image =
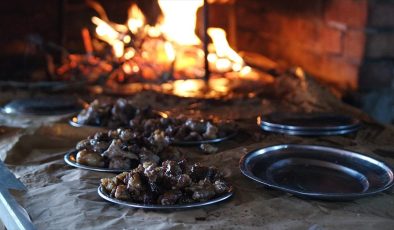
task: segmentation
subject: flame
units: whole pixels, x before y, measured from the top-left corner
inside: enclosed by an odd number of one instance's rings
[[[101,19],[97,17],[92,17],[92,22],[97,26],[96,31],[97,37],[112,46],[114,55],[118,59],[113,61],[119,62],[122,70],[127,76],[137,72],[147,79],[157,79],[163,74],[172,74],[175,79],[194,78],[202,78],[204,75],[204,53],[201,46],[201,42],[195,33],[197,14],[198,8],[203,6],[204,0],[157,0],[164,16],[159,23],[153,26],[147,24],[146,19],[141,10],[136,4],[132,4],[128,11],[128,19],[125,25],[118,24],[110,22],[108,18]],[[213,44],[209,45],[208,61],[212,72],[221,76],[231,76],[247,78],[251,79],[256,77],[257,72],[247,65],[239,54],[230,47],[226,37],[226,32],[220,28],[208,28],[208,35],[212,38]],[[199,83],[191,82],[186,82],[182,83],[177,83],[176,88],[183,89],[179,91],[193,91]],[[220,92],[225,90],[226,87],[218,87]]]
[[[124,53],[124,43],[122,41],[116,40],[113,43],[113,47],[114,55],[118,58],[122,57]]]
[[[118,39],[119,35],[119,33],[112,27],[106,22],[101,19],[97,17],[92,17],[92,22],[97,26],[96,28],[96,32],[99,37],[99,38],[112,45],[114,41]]]
[[[97,25],[96,30],[96,32],[98,36],[101,40],[103,40],[112,46],[115,56],[119,58],[123,56],[124,50],[124,42],[120,39],[121,37],[119,32],[118,32],[106,22],[101,19],[97,17],[92,17],[92,22]]]
[[[127,74],[131,74],[133,70],[132,69],[132,68],[129,63],[125,63],[122,65],[123,71]]]
[[[201,43],[200,39],[196,36],[195,32],[196,18],[197,20],[196,14],[199,7],[203,6],[203,0],[184,1],[178,0],[159,0],[158,2],[163,13],[164,19],[161,25],[161,30],[165,35],[167,39],[176,43],[180,45],[188,46],[189,45],[198,45]]]
[[[173,46],[170,42],[165,42],[164,47],[166,55],[169,61],[171,62],[175,60],[176,56],[175,50]]]
[[[124,54],[124,58],[127,60],[128,60],[132,59],[135,55],[136,53],[135,49],[130,47],[131,48],[128,48]]]
[[[173,93],[179,96],[188,97],[193,97],[197,95],[201,94],[201,92],[204,88],[205,86],[205,82],[202,80],[192,79],[189,79],[185,80],[178,80],[174,82],[173,89]]]
[[[131,32],[131,33],[135,34],[144,26],[145,22],[145,18],[142,12],[138,7],[137,5],[133,4],[132,5],[129,10],[127,23],[128,27]]]
[[[244,65],[244,62],[241,56],[238,55],[230,46],[226,38],[226,33],[223,29],[219,28],[209,28],[208,31],[209,36],[211,37],[213,41],[213,45],[215,49],[216,55],[218,56],[217,65],[218,70],[222,70],[223,69],[227,70],[230,61],[234,63],[234,64],[235,65],[231,66],[233,71],[240,71],[240,67]],[[219,60],[222,63],[218,64]],[[229,61],[223,61],[227,60]]]

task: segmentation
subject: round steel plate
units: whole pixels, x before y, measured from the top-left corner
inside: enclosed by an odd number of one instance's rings
[[[274,128],[266,126],[264,126],[260,124],[260,126],[263,130],[268,132],[272,132],[290,135],[307,136],[322,136],[339,135],[343,135],[351,133],[358,131],[359,127],[357,127],[353,129],[348,129],[328,130],[298,130],[282,129]]]
[[[187,209],[205,207],[211,205],[216,204],[229,199],[233,194],[233,192],[230,192],[223,195],[214,199],[204,202],[192,203],[188,204],[170,205],[147,205],[138,203],[134,203],[126,201],[119,200],[114,198],[112,198],[105,193],[100,185],[98,188],[98,194],[104,199],[108,201],[113,203],[122,205],[133,208],[149,209],[162,210],[174,210]]]
[[[258,118],[258,124],[264,131],[275,132],[284,134],[295,135],[315,136],[322,135],[342,135],[357,131],[361,125],[360,121],[357,119],[349,116],[337,114],[325,113],[293,113],[295,114],[271,113],[273,114],[263,115]]]
[[[3,113],[11,115],[36,115],[43,116],[60,115],[73,114],[81,110],[82,106],[78,99],[72,96],[47,96],[49,97],[35,98],[30,98],[16,99],[3,106],[1,110]]]
[[[231,131],[233,132],[228,132],[226,136],[219,138],[211,139],[207,140],[195,141],[187,141],[175,140],[171,140],[171,144],[173,145],[182,146],[187,146],[205,144],[212,144],[222,142],[230,139],[235,137],[238,133],[238,131],[236,130]]]
[[[313,145],[296,145],[291,144],[272,146],[256,150],[248,153],[240,160],[240,168],[242,173],[249,178],[257,182],[272,188],[280,190],[303,197],[309,198],[331,200],[350,200],[372,195],[386,190],[393,186],[394,180],[393,170],[385,163],[359,153],[337,148]]]
[[[76,162],[76,155],[78,151],[76,150],[72,150],[74,151],[67,152],[64,156],[64,161],[69,165],[77,168],[94,171],[102,172],[119,173],[132,170],[133,169],[113,169],[97,167],[80,164]]]

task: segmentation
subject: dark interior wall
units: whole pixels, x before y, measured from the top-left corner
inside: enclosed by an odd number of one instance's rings
[[[40,66],[43,64],[41,59],[31,58],[27,55],[29,49],[27,41],[32,35],[37,34],[44,35],[46,39],[54,41],[58,40],[57,33],[57,16],[58,12],[57,1],[39,0],[35,1],[21,0],[17,0],[13,1],[0,1],[0,75],[1,79],[14,79],[16,75],[23,77],[25,71],[34,66]],[[26,63],[32,63],[30,65]]]
[[[360,89],[364,91],[377,90],[387,88],[394,88],[394,1],[390,0],[370,0],[368,3],[368,21],[366,31],[366,37],[367,41],[365,49],[365,56],[360,75]]]
[[[80,0],[14,0],[10,1],[0,1],[0,80],[17,80],[30,79],[41,80],[45,79],[45,74],[46,58],[45,53],[39,50],[49,50],[57,56],[59,46],[65,48],[70,52],[79,52],[83,51],[83,45],[81,37],[81,28],[86,27],[93,29],[93,25],[91,21],[91,17],[98,14],[95,11],[87,6],[86,1]],[[133,0],[117,0],[115,5],[113,0],[97,0],[103,6],[111,20],[122,23],[127,19],[127,10]]]

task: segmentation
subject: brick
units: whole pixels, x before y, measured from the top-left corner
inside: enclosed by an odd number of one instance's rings
[[[261,52],[260,48],[263,46],[263,42],[256,34],[249,30],[239,29],[237,35],[237,45],[240,50],[251,51],[253,51],[255,48],[255,51]]]
[[[364,55],[364,52],[366,43],[366,36],[364,31],[362,30],[349,30],[344,33],[344,49],[343,53],[344,57],[348,59],[354,63],[359,64],[361,63]]]
[[[306,47],[306,49],[315,50],[321,49],[321,45],[319,44],[320,34],[320,25],[318,22],[298,17],[288,17],[288,16],[276,13],[268,13],[261,17],[260,24],[264,24],[257,32],[262,36],[268,36],[275,37],[278,39],[283,39],[289,41],[288,45],[301,45]],[[251,30],[256,30],[256,26],[252,27],[250,26]]]
[[[324,52],[332,54],[341,54],[343,49],[342,34],[340,30],[324,26],[321,28],[321,32],[320,37],[321,35],[320,42],[321,44]]]
[[[328,78],[324,80],[336,85],[341,88],[349,90],[349,89],[353,90],[357,89],[358,85],[358,81],[359,65],[350,62],[343,57],[329,56],[328,55],[324,57],[322,65],[320,72],[322,72],[323,76],[327,76]]]
[[[389,27],[394,28],[394,3],[392,2],[384,1],[386,2],[378,2],[370,4],[369,5],[369,17],[368,24],[369,26],[378,27]]]
[[[350,27],[360,28],[364,27],[367,21],[367,0],[329,0],[331,1],[326,1],[324,17],[327,22],[331,22],[330,21],[343,23]]]
[[[250,13],[257,12],[263,12],[266,6],[266,5],[263,1],[259,0],[249,0],[247,1],[235,1],[235,5],[237,9],[242,9],[246,11],[247,12],[252,12]]]
[[[362,66],[360,70],[360,77],[359,82],[360,90],[364,90],[381,89],[386,88],[391,86],[394,80],[394,60],[367,60]]]
[[[381,58],[394,57],[394,47],[393,43],[394,39],[394,32],[388,31],[387,32],[383,31],[378,31],[371,33],[367,34],[367,40],[365,56],[367,57],[376,58]]]

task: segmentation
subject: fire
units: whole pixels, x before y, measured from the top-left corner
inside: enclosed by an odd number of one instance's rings
[[[185,1],[181,0],[158,0],[163,16],[155,26],[148,25],[147,20],[139,7],[134,2],[128,10],[128,20],[123,24],[117,24],[110,21],[98,3],[94,3],[96,9],[101,9],[99,13],[100,17],[92,17],[92,21],[95,26],[95,39],[91,38],[88,29],[82,32],[87,54],[89,54],[87,61],[83,58],[76,60],[72,59],[69,67],[58,70],[64,72],[76,67],[78,62],[85,62],[84,67],[80,72],[87,73],[93,73],[94,79],[98,79],[104,75],[108,75],[107,81],[124,82],[152,81],[159,82],[173,81],[172,89],[181,95],[190,95],[197,91],[201,91],[207,83],[202,80],[205,72],[204,65],[205,55],[202,48],[202,42],[195,33],[198,9],[204,5],[204,0]],[[213,41],[208,48],[209,52],[208,57],[212,78],[208,83],[210,88],[221,93],[227,92],[229,85],[234,79],[246,78],[255,80],[259,78],[259,73],[247,65],[243,59],[229,44],[226,37],[226,32],[221,28],[208,28],[208,34]],[[112,49],[112,56],[104,49],[109,45]],[[98,43],[97,39],[103,41]],[[189,80],[191,78],[200,80]],[[100,65],[100,69],[95,68]]]
[[[158,2],[163,13],[164,19],[163,23],[161,25],[161,29],[163,33],[167,39],[176,43],[183,46],[198,45],[201,43],[200,39],[195,35],[196,16],[197,10],[204,4],[203,0],[186,1],[172,0],[159,0]]]
[[[92,17],[92,22],[96,25],[97,25],[96,29],[96,33],[100,39],[106,42],[112,46],[113,47],[114,55],[119,58],[123,56],[124,52],[124,43],[121,39],[120,33],[117,31],[106,22],[101,19],[97,17]]]
[[[129,18],[127,22],[128,27],[132,34],[135,34],[144,26],[145,22],[145,18],[143,14],[139,8],[134,4],[130,7],[128,15]]]
[[[204,89],[205,85],[204,81],[203,80],[193,79],[189,79],[185,80],[179,80],[174,82],[173,88],[173,92],[176,96],[177,95],[185,97],[193,97],[201,94],[201,91]]]
[[[230,67],[234,71],[238,72],[245,65],[242,57],[237,54],[230,46],[228,42],[226,37],[226,33],[223,29],[219,28],[209,28],[208,33],[213,41],[213,45],[216,52],[212,54],[214,59],[216,60],[216,67],[218,70],[227,71]]]

